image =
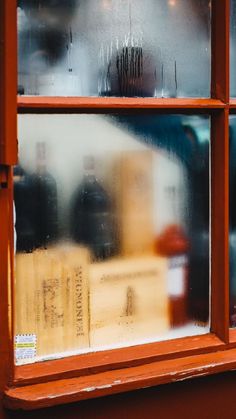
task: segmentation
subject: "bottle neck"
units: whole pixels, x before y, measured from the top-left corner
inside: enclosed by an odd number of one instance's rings
[[[46,164],[44,163],[39,162],[41,163],[37,163],[37,173],[40,175],[42,175],[46,173]]]
[[[95,173],[94,169],[86,169],[84,175],[84,180],[89,183],[93,183],[97,181],[95,174]]]
[[[38,143],[36,149],[36,163],[37,173],[40,174],[44,174],[46,171],[46,166],[47,168],[46,161],[46,148],[45,143]]]

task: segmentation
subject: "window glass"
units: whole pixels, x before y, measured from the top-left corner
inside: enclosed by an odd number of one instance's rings
[[[236,166],[235,162],[236,148],[236,116],[231,116],[230,119],[230,234],[229,238],[230,256],[230,325],[234,328],[236,325],[236,196],[235,192],[236,182]]]
[[[210,11],[211,1],[206,0],[55,0],[18,0],[18,33],[19,77],[18,88],[19,94],[55,96],[124,96],[177,97],[210,97],[210,64],[211,58],[210,35]]]
[[[209,332],[209,160],[210,118],[201,116],[150,115],[20,115],[18,120],[19,134],[19,165],[14,168],[14,198],[16,217],[15,314],[15,356],[17,364],[75,353],[94,351]]]
[[[231,33],[230,31],[231,39],[231,52],[230,50],[231,58],[231,80],[230,93],[231,97],[236,97],[236,2],[235,0],[231,0],[231,14],[230,12],[231,20]]]

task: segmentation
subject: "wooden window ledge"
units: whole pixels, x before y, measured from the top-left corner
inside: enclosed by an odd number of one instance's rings
[[[31,410],[53,406],[61,404],[76,402],[87,399],[149,387],[174,382],[236,369],[236,349],[229,349],[216,352],[157,362],[134,367],[120,369],[81,377],[64,379],[44,383],[22,386],[24,387],[13,387],[6,389],[4,397],[5,407],[16,410],[18,409]]]
[[[79,110],[83,109],[87,110],[92,109],[93,111],[101,109],[103,110],[132,109],[138,109],[142,110],[147,109],[171,110],[173,111],[177,109],[184,112],[188,111],[190,109],[198,111],[214,110],[215,109],[223,109],[228,105],[218,99],[206,98],[200,99],[202,98],[125,98],[113,97],[109,98],[105,97],[64,97],[22,96],[18,96],[18,100],[17,103],[19,112],[24,112],[26,113],[30,111],[36,112],[40,110],[42,112],[65,110]]]

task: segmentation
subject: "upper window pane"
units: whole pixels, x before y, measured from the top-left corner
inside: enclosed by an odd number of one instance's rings
[[[210,30],[211,1],[206,0],[55,0],[18,0],[19,93],[28,95],[79,96],[200,97],[210,97],[210,61],[211,57]]]
[[[236,2],[235,0],[231,0],[231,82],[230,93],[231,97],[236,97]]]

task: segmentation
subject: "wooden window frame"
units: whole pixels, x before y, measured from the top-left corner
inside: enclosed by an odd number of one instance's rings
[[[1,285],[0,304],[0,391],[4,391],[5,406],[14,409],[33,409],[82,400],[199,376],[211,374],[236,368],[236,330],[229,330],[229,251],[228,247],[229,225],[229,187],[228,183],[229,165],[229,114],[236,114],[236,99],[229,99],[229,34],[230,0],[212,0],[212,70],[211,99],[100,98],[72,97],[17,97],[17,58],[16,0],[1,0],[0,5],[0,125],[0,211],[2,222],[0,241],[0,281]],[[19,113],[100,113],[116,111],[143,112],[150,110],[155,113],[206,114],[211,116],[211,290],[211,332],[205,335],[185,338],[75,356],[22,366],[14,366],[13,344],[14,316],[10,314],[14,303],[12,290],[14,285],[13,270],[13,237],[12,202],[13,198],[12,167],[17,161],[17,129],[16,124],[17,108]]]

